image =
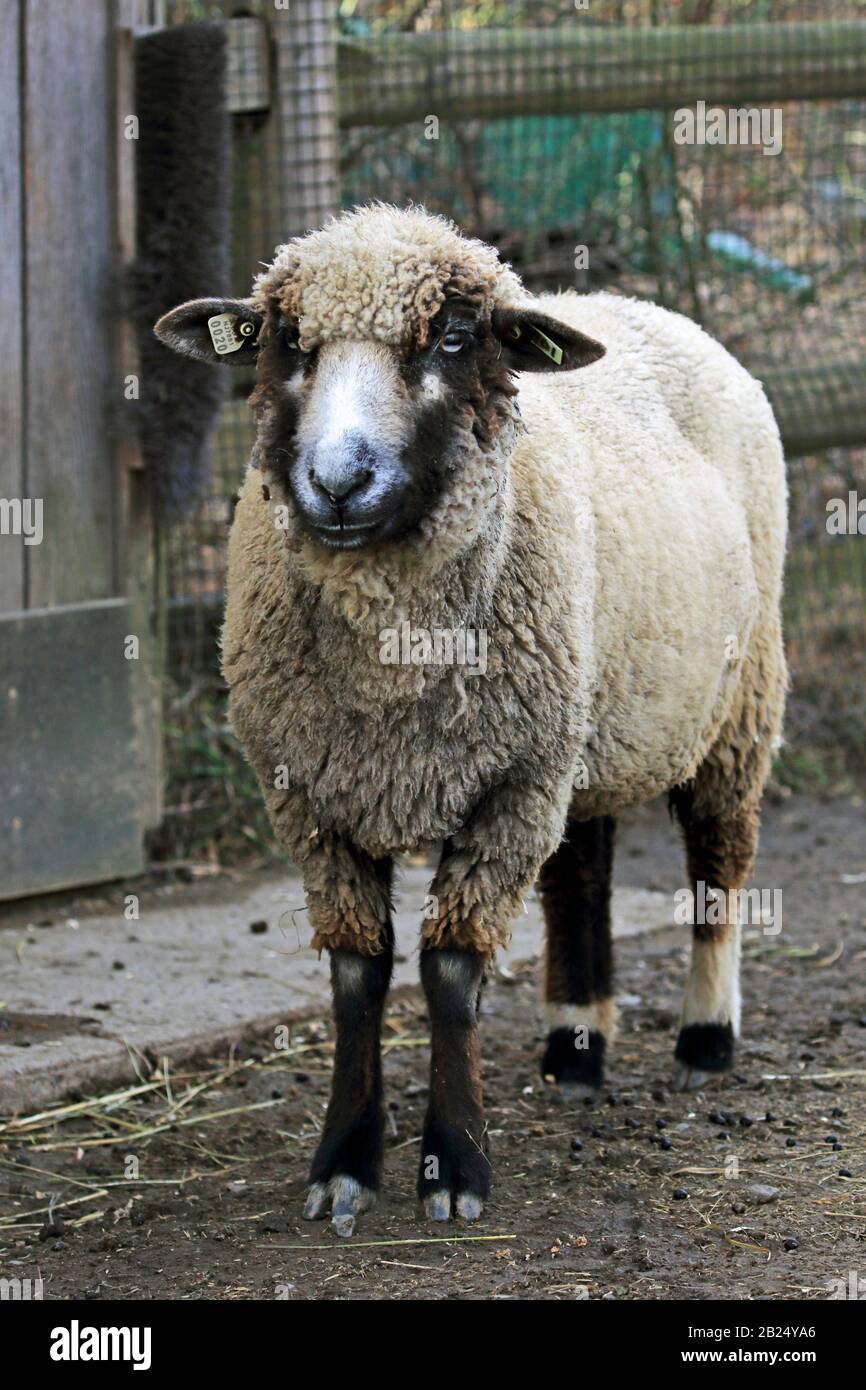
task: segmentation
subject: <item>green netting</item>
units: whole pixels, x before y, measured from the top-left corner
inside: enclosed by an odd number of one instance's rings
[[[170,5],[170,21],[208,17],[230,22],[232,63],[228,101],[234,114],[233,289],[242,294],[277,242],[318,222],[331,211],[373,198],[422,202],[497,244],[533,289],[567,287],[648,296],[699,320],[764,381],[780,420],[790,461],[792,531],[785,616],[794,683],[790,728],[794,758],[824,746],[865,761],[866,540],[827,533],[827,503],[866,492],[866,0],[589,0],[489,0],[467,5],[454,0],[293,0],[287,12],[269,4],[192,0]],[[227,525],[253,433],[244,400],[250,383],[237,380],[214,447],[212,492],[195,518],[163,537],[172,636],[171,667],[184,712],[213,685]],[[683,109],[720,108],[738,139],[721,144],[679,144]],[[183,762],[192,720],[186,711],[176,725],[176,755]],[[197,742],[205,770],[214,738]],[[207,716],[220,723],[219,696]],[[763,153],[782,133],[779,153]]]

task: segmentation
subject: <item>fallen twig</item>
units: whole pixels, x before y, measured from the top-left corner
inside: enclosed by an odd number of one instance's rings
[[[348,1248],[362,1248],[415,1245],[446,1244],[476,1242],[504,1241],[518,1239],[514,1233],[499,1235],[454,1236],[435,1238],[415,1238],[392,1240],[378,1240],[362,1242],[349,1242],[341,1240],[337,1243],[317,1244],[313,1245],[305,1243],[295,1244],[274,1244],[262,1245],[257,1248],[266,1249],[311,1250],[344,1250]]]

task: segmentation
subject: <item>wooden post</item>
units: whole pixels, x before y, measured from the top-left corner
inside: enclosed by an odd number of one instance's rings
[[[339,208],[337,85],[336,37],[333,0],[293,0],[289,9],[274,9],[271,20],[275,54],[275,113],[279,134],[280,237],[284,240],[318,226]]]
[[[248,0],[245,9],[261,31],[261,37],[252,42],[250,31],[230,22],[228,29],[227,101],[232,114],[231,291],[242,296],[249,294],[253,277],[272,256],[275,247],[283,238],[278,184],[281,142],[275,94],[275,58],[272,31],[276,11],[272,0]],[[267,106],[248,110],[239,99],[241,94],[252,91],[266,93]],[[246,379],[248,374],[239,372],[236,390],[241,390],[241,375]]]

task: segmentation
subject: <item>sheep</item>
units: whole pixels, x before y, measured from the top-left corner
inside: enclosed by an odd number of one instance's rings
[[[392,965],[391,885],[395,855],[441,845],[421,932],[420,973],[431,1022],[431,1077],[417,1188],[429,1217],[477,1219],[489,1192],[477,1017],[484,973],[533,883],[537,883],[546,925],[544,990],[549,1029],[541,1073],[567,1094],[598,1091],[615,1028],[609,905],[616,814],[666,792],[683,832],[690,884],[705,885],[733,909],[696,925],[675,1060],[676,1085],[691,1088],[731,1067],[739,1024],[739,930],[733,903],[756,857],[760,797],[779,741],[787,680],[779,614],[787,512],[784,464],[776,423],[760,385],[695,323],[652,304],[604,293],[531,296],[496,251],[422,208],[361,207],[280,248],[246,300],[204,300],[178,306],[155,325],[162,342],[195,358],[257,364],[257,439],[230,535],[223,659],[233,725],[258,776],[275,835],[302,870],[315,947],[330,951],[336,1042],[332,1094],[303,1213],[347,1234],[378,1192],[384,1142],[379,1031]],[[425,632],[486,634],[485,662],[432,661]],[[408,631],[410,660],[382,659],[387,643]]]

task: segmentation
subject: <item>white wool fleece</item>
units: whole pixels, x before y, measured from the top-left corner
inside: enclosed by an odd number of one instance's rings
[[[580,499],[576,530],[592,514],[596,572],[573,580],[593,593],[593,617],[584,659],[594,669],[594,692],[585,756],[588,786],[576,794],[575,807],[587,815],[609,814],[689,778],[714,742],[751,656],[763,669],[764,690],[751,692],[745,741],[754,740],[763,766],[778,733],[786,672],[777,630],[786,536],[786,488],[783,456],[776,423],[760,386],[724,349],[691,321],[648,303],[607,294],[539,296],[539,307],[604,343],[607,356],[587,370],[557,375],[523,375],[519,403],[528,433],[515,446],[515,475],[541,475],[563,493],[563,525],[573,496]]]

